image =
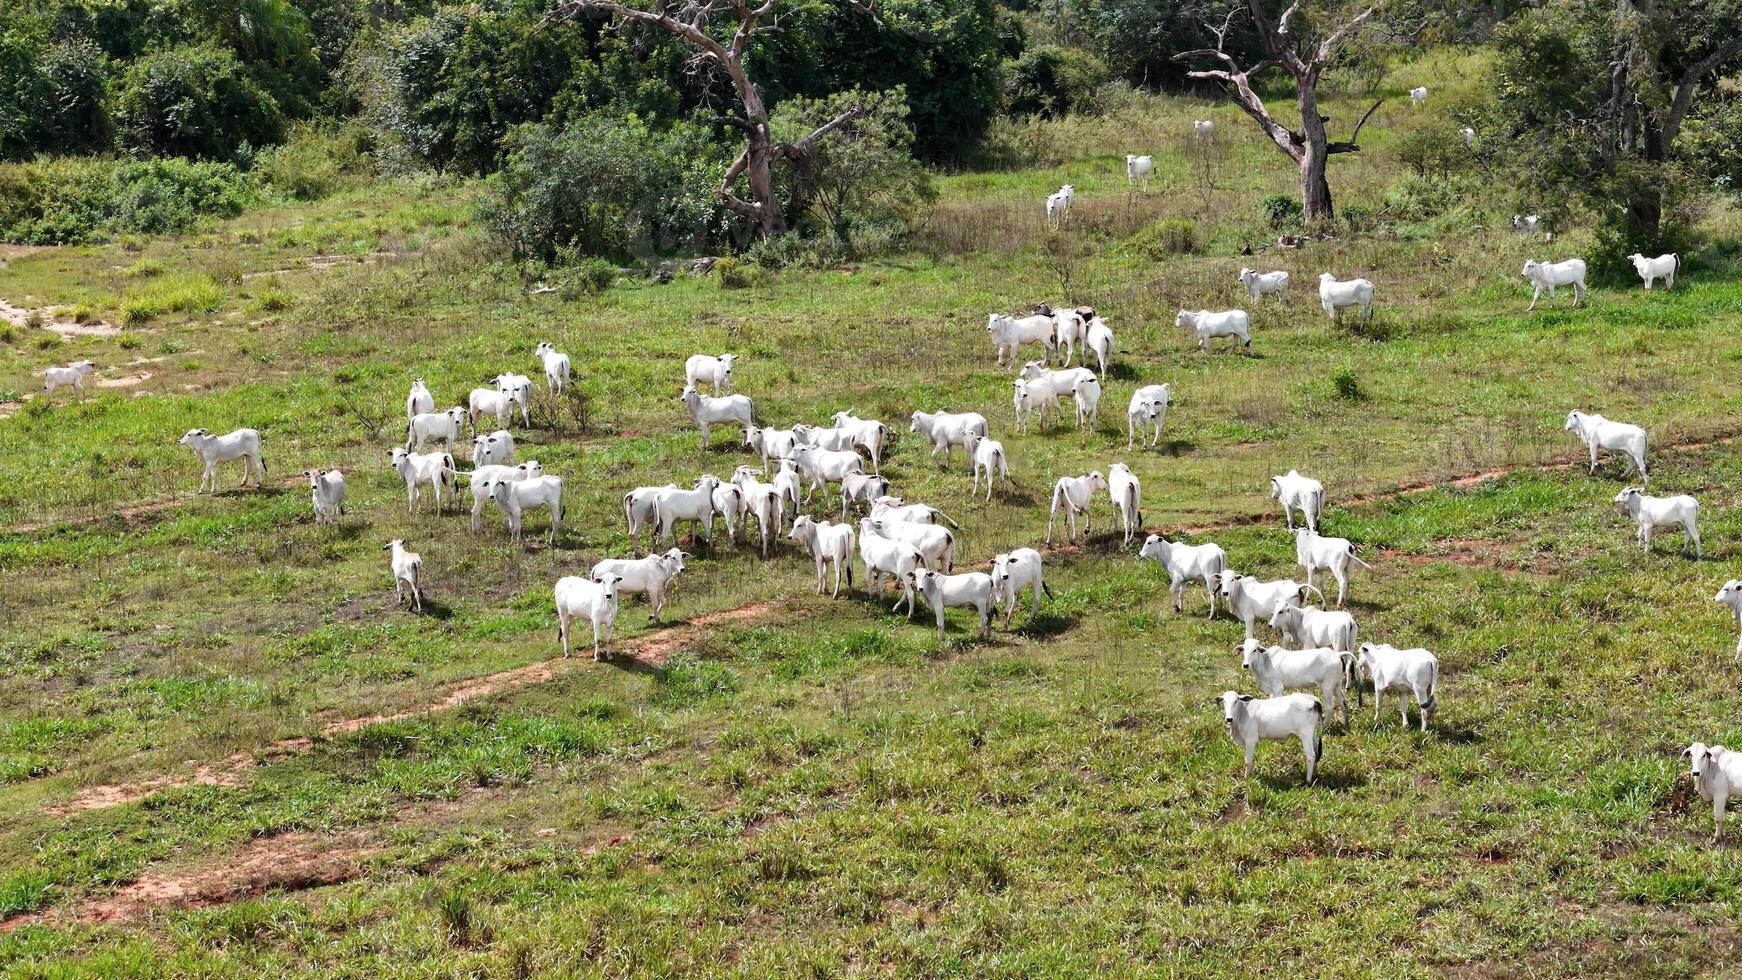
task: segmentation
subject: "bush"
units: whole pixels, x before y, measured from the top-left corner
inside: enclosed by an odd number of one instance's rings
[[[641,120],[590,114],[561,127],[543,124],[520,127],[510,138],[511,149],[503,169],[491,178],[491,191],[480,206],[484,220],[517,258],[549,264],[568,253],[622,258],[685,250],[711,243],[726,219],[714,192],[729,162],[703,127],[682,123],[665,130],[649,130]]]
[[[211,218],[233,217],[259,198],[251,178],[230,164],[169,159],[142,160],[45,158],[27,164],[0,164],[0,238],[30,244],[76,244],[100,242],[122,234],[160,235],[182,233]]]
[[[1384,209],[1392,218],[1400,220],[1426,220],[1469,208],[1479,199],[1483,188],[1468,178],[1456,177],[1441,179],[1407,176],[1387,187],[1383,200]]]
[[[1300,226],[1303,215],[1303,208],[1299,199],[1289,194],[1270,194],[1259,200],[1259,210],[1267,224],[1274,229],[1281,229]]]
[[[758,283],[757,268],[731,256],[727,256],[719,259],[712,267],[721,289],[741,289],[750,288]]]
[[[283,195],[301,200],[317,200],[336,192],[362,186],[376,173],[373,132],[352,122],[344,125],[303,123],[292,128],[285,142],[258,155],[251,170],[255,176]]]
[[[1360,205],[1349,205],[1339,209],[1339,216],[1344,226],[1348,231],[1356,233],[1364,233],[1374,231],[1379,225],[1379,219],[1377,214],[1372,208]]]
[[[285,121],[277,101],[251,78],[232,52],[214,47],[189,47],[152,53],[132,63],[121,80],[115,105],[118,144],[132,153],[232,161],[246,159],[254,149],[278,141]]]
[[[1474,160],[1473,152],[1465,145],[1461,131],[1449,120],[1442,119],[1406,130],[1396,139],[1394,146],[1398,158],[1420,178],[1436,178],[1442,181],[1448,180],[1454,173],[1466,169]]]
[[[866,93],[855,90],[816,100],[794,98],[781,105],[771,123],[777,140],[792,142],[855,106],[865,114],[817,143],[801,165],[779,170],[776,188],[801,231],[829,236],[843,258],[897,250],[919,223],[937,194],[927,173],[912,159],[905,96],[900,88],[888,92]]]
[[[1158,259],[1178,255],[1195,254],[1200,246],[1195,222],[1178,216],[1162,220],[1140,231],[1134,238],[1135,243],[1149,257]]]
[[[1107,64],[1091,53],[1075,48],[1039,47],[1026,52],[1008,66],[1008,112],[1017,115],[1037,115],[1049,118],[1093,109],[1098,89],[1110,78]]]
[[[610,262],[602,258],[593,257],[580,260],[569,269],[570,277],[568,285],[579,292],[589,295],[595,295],[605,292],[614,283],[616,276],[616,267]]]
[[[1342,369],[1335,373],[1332,378],[1333,389],[1338,398],[1348,401],[1359,401],[1365,399],[1365,394],[1362,390],[1358,379],[1352,370]]]

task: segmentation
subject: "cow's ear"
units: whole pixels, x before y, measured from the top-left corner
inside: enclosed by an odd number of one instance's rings
[[[1239,695],[1239,699],[1243,702],[1249,702],[1254,700],[1254,696],[1248,695],[1243,694]]]

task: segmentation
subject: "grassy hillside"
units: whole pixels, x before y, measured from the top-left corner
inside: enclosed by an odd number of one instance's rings
[[[1479,215],[1447,233],[1421,221],[1250,258],[1235,250],[1270,238],[1255,201],[1292,185],[1284,160],[1226,105],[1153,99],[1112,118],[1035,125],[1047,165],[945,177],[934,223],[915,253],[838,269],[784,269],[741,291],[707,278],[621,284],[598,297],[529,289],[471,223],[477,186],[406,179],[300,207],[258,211],[184,239],[7,253],[0,298],[19,312],[0,347],[0,814],[0,961],[16,974],[823,974],[1002,975],[1228,973],[1258,962],[1317,972],[1687,973],[1733,962],[1742,877],[1674,756],[1688,741],[1738,738],[1732,623],[1710,598],[1738,561],[1740,279],[1721,249],[1695,258],[1673,293],[1599,288],[1587,308],[1525,310],[1521,262],[1546,251]],[[901,424],[913,409],[981,410],[1011,453],[1014,489],[972,500],[964,463],[938,468],[908,436],[883,468],[901,494],[937,504],[961,521],[967,563],[1043,539],[1051,480],[1124,460],[1141,476],[1150,528],[1221,544],[1243,572],[1290,575],[1293,549],[1265,493],[1269,476],[1297,466],[1329,487],[1328,532],[1356,539],[1373,565],[1351,593],[1364,638],[1434,648],[1445,667],[1442,708],[1425,736],[1368,706],[1328,731],[1321,785],[1302,788],[1299,751],[1268,743],[1248,783],[1210,695],[1253,686],[1232,653],[1239,624],[1171,611],[1158,571],[1106,534],[1047,554],[1053,590],[1037,624],[978,642],[959,611],[946,638],[866,597],[813,597],[808,559],[701,543],[662,625],[626,601],[614,663],[559,657],[549,586],[628,549],[618,498],[633,486],[728,472],[751,457],[723,433],[704,451],[677,398],[687,354],[731,349],[744,355],[734,379],[766,422],[821,421],[841,407]],[[454,513],[409,515],[386,458],[414,375],[448,404],[504,368],[536,373],[532,347],[547,338],[575,358],[578,396],[540,401],[520,452],[568,480],[562,540],[512,547],[495,511],[478,537]],[[1019,436],[984,327],[987,312],[1069,299],[1101,308],[1119,337],[1097,432],[1053,424]],[[1610,499],[1623,484],[1613,463],[1588,476],[1560,422],[1576,406],[1645,424],[1654,438],[1652,491],[1700,496],[1706,559],[1677,557],[1678,535],[1643,555]],[[1386,80],[1390,99],[1331,175],[1340,201],[1376,208],[1404,174],[1391,143],[1417,120],[1395,94],[1432,78],[1437,113],[1467,97],[1480,63],[1435,56]],[[1172,323],[1177,309],[1236,305],[1242,264],[1293,271],[1295,295],[1254,309],[1254,354],[1200,353]],[[201,496],[183,430],[259,427],[272,470],[266,489]],[[1309,288],[1325,269],[1378,283],[1379,316],[1361,330],[1331,326]],[[1164,381],[1176,390],[1161,450],[1126,453],[1122,414],[1132,387]],[[423,616],[396,611],[381,544],[397,536],[424,554],[431,601]],[[313,524],[300,471],[345,468],[351,512],[337,528]],[[111,387],[43,400],[33,370],[88,356]],[[1075,228],[1049,236],[1040,201],[1067,180],[1079,189]],[[1157,253],[1148,230],[1168,218],[1194,222],[1196,254]],[[1125,192],[1122,154],[1157,154],[1150,194]],[[1210,148],[1189,147],[1189,120],[1209,113],[1220,129]],[[1369,104],[1354,95],[1330,103],[1337,130]],[[1559,259],[1589,244],[1574,226],[1550,250]]]

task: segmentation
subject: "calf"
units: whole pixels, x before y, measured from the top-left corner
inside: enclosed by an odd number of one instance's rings
[[[988,316],[987,331],[995,347],[998,364],[1004,365],[1007,357],[1012,364],[1017,360],[1022,343],[1042,343],[1049,357],[1053,349],[1055,337],[1055,321],[1050,314],[1037,314],[1018,318],[1007,314],[993,313]]]
[[[1375,725],[1379,722],[1380,707],[1385,694],[1392,691],[1398,692],[1400,715],[1404,726],[1408,728],[1407,699],[1412,694],[1417,704],[1421,731],[1427,732],[1430,715],[1437,705],[1437,685],[1440,663],[1432,653],[1423,648],[1399,649],[1388,644],[1362,643],[1357,658],[1358,667],[1368,675],[1375,693]]]
[[[403,539],[394,539],[383,548],[391,553],[390,565],[395,584],[397,602],[402,605],[406,605],[406,596],[408,589],[411,599],[411,604],[416,611],[421,612],[421,555],[405,550]]]
[[[557,350],[552,343],[545,341],[539,343],[535,349],[535,354],[540,360],[547,382],[547,389],[559,395],[565,390],[570,377],[571,365],[568,355]]]
[[[1338,607],[1344,606],[1349,578],[1355,564],[1371,570],[1368,564],[1355,555],[1354,545],[1346,538],[1322,536],[1309,527],[1295,528],[1297,563],[1307,572],[1307,584],[1311,585],[1314,572],[1321,569],[1330,571],[1338,584]]]
[[[770,460],[789,456],[799,443],[797,427],[783,430],[770,427],[750,426],[744,429],[744,444],[760,455],[763,463],[763,471],[765,475],[769,472]]]
[[[1148,447],[1153,448],[1158,444],[1160,433],[1171,398],[1171,385],[1165,384],[1142,386],[1134,392],[1128,407],[1128,451],[1132,450],[1136,433],[1150,427],[1153,433]]]
[[[674,528],[681,521],[691,522],[691,541],[697,540],[702,522],[708,522],[710,528],[714,513],[713,492],[720,482],[718,477],[705,475],[696,479],[690,489],[682,489],[672,486],[661,488],[654,496],[654,513],[658,528],[658,539],[667,543],[674,543]]]
[[[1232,740],[1244,750],[1244,779],[1250,779],[1257,743],[1262,740],[1277,740],[1298,737],[1306,757],[1306,785],[1312,785],[1316,776],[1316,768],[1322,756],[1322,740],[1320,732],[1323,722],[1323,705],[1316,699],[1306,693],[1259,699],[1229,690],[1215,698],[1222,706],[1226,728]]]
[[[959,530],[960,525],[939,509],[923,503],[907,504],[902,497],[883,495],[873,500],[870,515],[873,519],[928,524],[947,524],[952,528]]]
[[[836,431],[844,433],[848,440],[847,445],[837,447],[823,446],[818,448],[832,448],[849,449],[864,448],[870,459],[875,473],[880,471],[880,458],[889,440],[890,430],[883,422],[873,419],[860,418],[847,411],[834,413],[832,418]]]
[[[490,433],[478,433],[473,440],[472,461],[475,467],[490,465],[513,465],[515,461],[515,445],[513,435],[507,430],[498,430]]]
[[[1354,658],[1353,654],[1324,647],[1292,650],[1279,646],[1266,646],[1253,639],[1249,638],[1234,647],[1235,652],[1242,654],[1242,667],[1251,671],[1260,690],[1272,697],[1280,696],[1287,688],[1319,688],[1323,704],[1330,706],[1333,711],[1340,707],[1345,725],[1349,722],[1350,710],[1347,699],[1347,687]]]
[[[1292,468],[1286,475],[1273,477],[1271,483],[1271,497],[1283,505],[1287,529],[1292,533],[1295,529],[1293,514],[1296,509],[1300,511],[1306,527],[1316,532],[1324,497],[1324,489],[1319,481],[1302,476]]]
[[[1125,158],[1128,182],[1128,186],[1141,184],[1142,190],[1147,193],[1150,175],[1153,168],[1153,158],[1148,155],[1133,155],[1127,154]]]
[[[1426,103],[1428,96],[1428,89],[1424,86],[1411,88],[1408,93],[1412,105],[1419,107]]]
[[[1649,481],[1646,464],[1647,438],[1645,430],[1636,425],[1611,421],[1599,414],[1573,410],[1567,416],[1563,428],[1576,434],[1588,447],[1590,458],[1589,473],[1595,474],[1599,449],[1605,449],[1622,454],[1631,462],[1644,483]]]
[[[617,577],[616,589],[619,595],[626,593],[647,593],[650,605],[652,620],[658,621],[666,599],[666,594],[678,574],[684,570],[685,553],[676,547],[662,554],[652,555],[639,559],[607,559],[599,561],[590,569],[589,578],[600,583],[608,574]]]
[[[1194,138],[1201,141],[1206,140],[1212,137],[1215,129],[1214,124],[1212,120],[1193,120],[1193,130]]]
[[[1586,262],[1575,258],[1556,263],[1544,263],[1533,260],[1526,261],[1520,274],[1534,286],[1533,298],[1527,312],[1532,311],[1541,295],[1546,290],[1553,305],[1556,294],[1556,287],[1570,285],[1574,288],[1574,307],[1580,306],[1586,292]]]
[[[1005,629],[1010,628],[1020,590],[1025,587],[1032,588],[1032,597],[1030,624],[1036,622],[1042,590],[1049,598],[1053,595],[1044,582],[1042,555],[1032,548],[1019,548],[994,556],[992,563],[992,575],[996,589],[997,603],[1006,607]]]
[[[221,436],[212,436],[203,427],[188,430],[178,442],[193,451],[202,463],[203,470],[198,492],[216,491],[216,471],[219,463],[239,459],[244,462],[244,473],[240,486],[246,487],[250,478],[258,468],[255,484],[258,489],[266,476],[267,466],[261,451],[261,439],[258,431],[251,428],[241,428]]]
[[[479,466],[470,474],[469,487],[472,498],[470,531],[477,534],[482,528],[482,514],[485,503],[492,500],[491,485],[498,480],[516,481],[544,475],[542,466],[534,459],[518,465],[490,464]]]
[[[855,537],[852,525],[844,523],[819,522],[806,515],[800,515],[794,521],[788,537],[804,546],[814,559],[816,574],[816,593],[820,595],[824,590],[826,568],[831,561],[834,566],[834,584],[831,597],[838,598],[844,568],[848,587],[852,587],[852,556],[855,544]]]
[[[62,367],[49,367],[43,371],[45,395],[51,395],[59,387],[71,385],[81,399],[84,395],[84,379],[96,369],[93,361],[81,360]]]
[[[1658,278],[1665,278],[1667,288],[1673,288],[1679,267],[1679,256],[1675,253],[1669,253],[1653,258],[1648,258],[1639,253],[1628,256],[1644,283],[1644,288],[1649,292],[1653,287],[1654,281]]]
[[[1107,477],[1114,518],[1123,532],[1122,546],[1128,546],[1142,525],[1140,497],[1142,485],[1126,464],[1120,462],[1111,464],[1108,470]]]
[[[336,468],[323,474],[318,470],[309,470],[307,474],[310,480],[313,511],[317,524],[336,522],[343,513],[343,505],[346,493],[345,479],[341,471]]]
[[[451,493],[457,494],[457,468],[451,453],[430,453],[418,454],[410,453],[401,447],[394,447],[389,453],[389,463],[400,476],[406,488],[408,501],[408,513],[414,513],[420,493],[419,485],[425,483],[430,485],[437,513],[442,511],[442,487],[448,487]]]
[[[408,421],[419,414],[429,413],[435,411],[435,404],[432,393],[420,376],[415,379],[406,400],[406,410]]]
[[[1194,578],[1204,581],[1209,608],[1209,618],[1214,620],[1216,609],[1214,582],[1227,565],[1226,553],[1220,546],[1210,543],[1195,546],[1169,542],[1160,536],[1152,534],[1148,536],[1139,553],[1139,558],[1156,561],[1170,576],[1169,591],[1173,598],[1175,612],[1183,612],[1183,595],[1186,583]]]
[[[1090,508],[1095,495],[1107,489],[1105,477],[1097,470],[1080,476],[1058,478],[1052,495],[1046,543],[1052,545],[1054,523],[1062,507],[1065,512],[1068,530],[1067,541],[1073,543],[1077,540],[1077,515],[1083,515],[1083,533],[1085,538],[1090,531],[1092,519]]]
[[[1238,274],[1238,279],[1245,287],[1251,302],[1256,303],[1265,295],[1276,295],[1278,299],[1286,302],[1290,276],[1287,271],[1274,271],[1266,273],[1260,273],[1255,270],[1243,267]]]
[[[973,483],[971,487],[971,495],[976,494],[982,469],[986,474],[986,501],[991,501],[995,477],[1002,478],[1008,490],[1009,484],[1006,454],[1001,442],[975,435],[971,438],[967,448],[971,458],[973,467]]]
[[[946,528],[935,525],[878,519],[874,517],[861,523],[862,532],[905,543],[913,547],[923,558],[925,567],[949,572],[953,571],[953,560],[956,541],[954,533]]]
[[[676,489],[676,485],[669,483],[663,486],[642,486],[625,493],[622,499],[622,506],[631,543],[632,552],[637,549],[638,536],[643,527],[654,523],[655,517],[654,501],[661,490],[668,489]]]
[[[576,576],[566,576],[558,580],[554,588],[554,601],[559,620],[559,636],[565,658],[570,655],[570,630],[572,622],[579,619],[588,621],[592,626],[594,642],[594,661],[598,662],[609,657],[611,640],[619,604],[616,588],[617,578],[614,574],[606,573],[597,581]]]
[[[1077,381],[1072,389],[1072,393],[1076,408],[1076,421],[1078,429],[1082,428],[1086,420],[1092,433],[1098,422],[1098,404],[1102,394],[1102,387],[1097,378],[1091,375]]]
[[[1649,552],[1654,528],[1680,526],[1684,532],[1684,553],[1691,547],[1697,558],[1703,557],[1697,523],[1699,505],[1694,497],[1687,495],[1660,497],[1646,495],[1640,487],[1626,487],[1615,496],[1614,501],[1622,507],[1637,525],[1636,539]]]
[[[1712,805],[1714,828],[1712,841],[1715,845],[1722,840],[1722,828],[1727,802],[1732,795],[1742,795],[1742,754],[1731,751],[1722,746],[1695,742],[1682,752],[1682,757],[1690,761],[1689,773],[1700,796]]]
[[[940,640],[945,637],[945,611],[947,607],[973,606],[979,614],[978,635],[983,638],[989,635],[994,593],[992,576],[980,572],[946,575],[922,567],[908,571],[909,580],[934,611]]]
[[[844,520],[851,505],[863,503],[869,509],[877,498],[885,496],[889,493],[889,481],[881,476],[861,473],[849,473],[844,476],[841,482],[841,515]]]

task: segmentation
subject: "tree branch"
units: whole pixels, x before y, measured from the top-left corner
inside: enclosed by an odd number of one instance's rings
[[[1355,17],[1324,38],[1319,47],[1314,60],[1320,65],[1328,61],[1337,46],[1353,32],[1357,30],[1383,6],[1384,0],[1380,0],[1368,7]]]
[[[816,142],[848,123],[864,116],[866,112],[863,106],[854,106],[795,142],[790,144],[782,144],[776,148],[777,152],[790,159],[799,159],[808,155]]]
[[[649,24],[684,38],[706,54],[723,63],[728,55],[725,48],[696,23],[681,21],[665,13],[638,9],[613,0],[567,0],[551,10],[541,23],[541,27],[553,21],[571,18],[582,13],[609,13],[626,19]],[[698,22],[704,22],[712,6],[703,6],[696,15]]]
[[[1360,130],[1372,115],[1383,102],[1382,97],[1372,105],[1356,124],[1347,142],[1332,142],[1327,144],[1327,154],[1354,152],[1359,152],[1358,137]]]
[[[1670,106],[1662,128],[1664,142],[1666,146],[1674,141],[1695,93],[1706,77],[1723,63],[1742,52],[1742,36],[1731,40],[1691,67],[1676,84]]]
[[[747,120],[736,116],[723,115],[711,118],[708,122],[712,125],[727,126],[733,127],[749,133],[754,130],[753,124]]]
[[[729,209],[745,217],[756,220],[760,217],[760,204],[746,201],[736,195],[732,189],[737,179],[748,166],[750,152],[747,147],[733,163],[723,177],[718,193],[721,200]]]

